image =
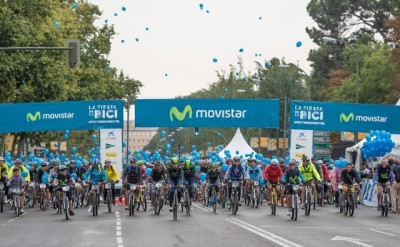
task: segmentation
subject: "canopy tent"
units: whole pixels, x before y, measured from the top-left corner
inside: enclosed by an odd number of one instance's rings
[[[357,152],[357,154],[355,164],[356,168],[358,169],[362,159],[362,154],[361,150],[366,139],[365,138],[353,146],[352,147],[348,147],[345,152],[345,158],[350,161],[353,160],[352,155],[353,152]],[[400,158],[400,135],[398,134],[393,134],[392,133],[391,138],[395,144],[395,146],[392,150],[387,156],[391,156]],[[400,106],[400,98],[396,104],[398,106]]]
[[[256,153],[249,145],[244,138],[239,128],[238,128],[234,136],[231,141],[219,154],[220,157],[226,157],[225,152],[227,150],[229,150],[232,157],[237,156],[236,151],[240,151],[238,155],[243,155],[243,157],[247,154],[251,153],[256,154]]]

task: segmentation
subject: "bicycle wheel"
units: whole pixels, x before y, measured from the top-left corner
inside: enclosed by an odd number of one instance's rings
[[[189,216],[190,216],[190,202],[189,193],[186,188],[185,199],[186,215]]]
[[[342,193],[343,192],[339,191],[338,201],[340,212],[341,213],[343,213],[344,209],[342,205]]]
[[[17,197],[13,200],[15,200],[15,209],[16,217],[19,217],[20,215],[20,199],[21,198]]]
[[[89,194],[88,196],[88,192],[86,189],[85,192],[83,196],[82,201],[83,206],[87,207],[88,205],[89,199],[88,201]]]
[[[258,190],[255,190],[255,208],[258,208],[260,202],[260,198]]]
[[[355,204],[358,204],[354,201],[354,197],[352,196],[351,196],[348,203],[349,205],[349,216],[353,216],[355,208]]]
[[[311,200],[312,195],[310,191],[308,194],[307,192],[307,197],[306,199],[307,203],[305,209],[306,207],[306,215],[308,216],[310,215],[311,207],[311,202],[312,198]]]
[[[292,207],[292,220],[293,220],[297,221],[298,209],[298,198],[296,194],[292,199],[293,200]]]
[[[334,201],[334,197],[333,195],[334,193],[332,187],[329,187],[327,191],[326,196],[327,202],[331,205],[332,205]]]
[[[68,213],[69,212],[68,209],[69,206],[68,197],[65,197],[64,200],[64,208],[66,220],[69,220]]]
[[[0,211],[2,214],[3,210],[4,198],[4,196],[1,192],[0,197]]]
[[[273,196],[274,203],[272,204],[273,206],[273,215],[276,215],[277,201],[277,195],[275,192]]]
[[[142,192],[141,204],[143,211],[146,212],[147,208],[147,197],[146,193],[143,194]]]
[[[313,193],[312,196],[313,194],[313,198],[312,202],[313,206],[313,210],[315,210],[317,201],[318,199],[318,193]]]
[[[158,215],[159,201],[159,195],[157,195],[155,196],[154,205],[154,212],[157,216]]]
[[[110,214],[112,211],[112,204],[113,206],[112,201],[112,195],[109,194],[112,192],[108,191],[107,196],[108,210]]]
[[[251,200],[251,204],[252,208],[254,208],[256,203],[256,199],[257,197],[255,195],[255,191],[252,191],[251,195],[252,193]]]
[[[128,202],[129,208],[129,216],[130,216],[134,215],[135,205],[135,201],[134,194],[131,192],[129,195],[129,204]]]
[[[236,209],[237,201],[237,192],[235,188],[235,190],[231,192],[233,193],[232,198],[233,198],[231,202],[231,206],[232,214],[235,215],[236,215],[237,211]]]
[[[396,196],[396,212],[399,212],[399,198],[400,197]]]
[[[96,192],[93,196],[92,206],[93,212],[93,216],[96,216],[97,199],[97,194]]]
[[[177,192],[176,188],[174,192],[173,203],[173,220],[175,221],[177,220],[178,202]]]
[[[217,199],[216,194],[214,189],[212,192],[212,199],[213,213],[216,213],[217,205]]]

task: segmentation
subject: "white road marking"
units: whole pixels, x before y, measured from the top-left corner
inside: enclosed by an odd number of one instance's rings
[[[368,229],[371,231],[383,234],[385,235],[397,237],[397,235],[389,233],[374,229]]]
[[[362,240],[353,238],[338,236],[336,236],[330,240],[338,240],[345,241],[355,244],[365,247],[373,247],[373,246],[362,242],[360,241],[364,241],[366,240]]]
[[[192,204],[193,206],[198,208],[206,212],[208,212],[213,211],[209,209],[195,204]]]
[[[122,230],[120,215],[118,211],[115,212],[116,220],[116,236],[117,236],[116,238],[118,246],[119,247],[123,247]]]

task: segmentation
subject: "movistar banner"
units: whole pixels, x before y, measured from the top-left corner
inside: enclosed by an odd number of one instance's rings
[[[0,126],[0,132],[32,132],[36,131],[71,130],[114,128],[123,128],[123,100],[109,100],[107,101],[82,101],[60,102],[23,103],[9,104],[0,104],[0,112],[2,119]]]
[[[279,125],[279,100],[275,99],[270,100],[266,99],[198,99],[143,99],[135,101],[135,126],[138,127],[250,127],[277,128]]]
[[[371,130],[384,130],[393,133],[400,134],[400,106],[388,105],[357,104],[347,103],[331,103],[321,102],[299,101],[291,101],[290,125],[292,129],[324,130],[335,131],[369,132]]]

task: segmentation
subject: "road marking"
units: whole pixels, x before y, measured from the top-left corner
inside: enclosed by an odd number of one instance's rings
[[[336,240],[345,241],[355,244],[365,247],[374,247],[374,246],[361,242],[362,241],[366,241],[364,240],[363,240],[352,238],[339,236],[336,236],[330,240]]]
[[[115,212],[116,220],[116,234],[117,246],[119,247],[123,247],[123,246],[122,229],[120,216],[119,211],[117,211]]]
[[[397,235],[389,233],[388,233],[374,229],[368,229],[371,231],[383,234],[385,235],[397,237]]]
[[[302,247],[302,246],[296,243],[290,241],[286,239],[272,233],[243,221],[235,218],[227,219],[229,218],[223,218],[226,220],[234,224],[254,233],[281,246],[286,247]]]
[[[191,204],[194,206],[206,212],[208,212],[213,211],[211,209],[203,207],[204,206],[195,205],[197,204]]]

